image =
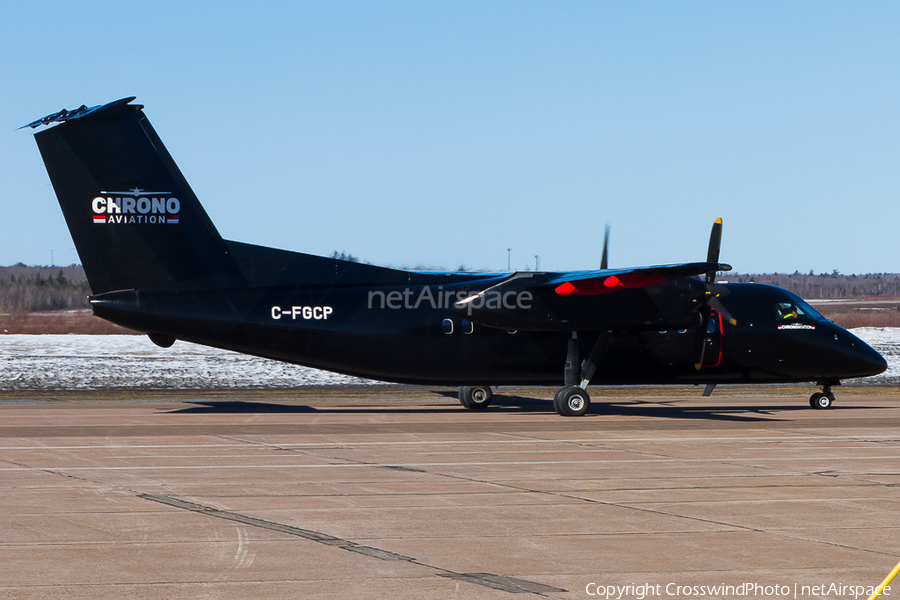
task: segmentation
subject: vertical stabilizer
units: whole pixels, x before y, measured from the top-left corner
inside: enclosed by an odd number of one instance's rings
[[[242,285],[242,277],[224,242],[170,155],[143,113],[142,106],[129,103],[135,98],[127,98],[106,105],[57,113],[35,122],[29,126],[53,125],[35,136],[47,170],[94,294],[127,289],[190,290],[226,288]]]

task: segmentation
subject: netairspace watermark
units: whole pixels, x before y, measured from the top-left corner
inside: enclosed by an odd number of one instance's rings
[[[435,289],[431,286],[426,285],[416,289],[405,288],[403,292],[396,290],[388,292],[380,291],[368,291],[367,309],[419,309],[420,307],[433,309],[466,308],[469,314],[483,307],[489,309],[518,309],[527,310],[532,307],[533,295],[530,291],[506,291],[490,290],[474,293],[462,290],[444,290],[442,285]]]
[[[839,583],[823,583],[816,585],[797,584],[787,585],[747,582],[736,585],[717,584],[711,585],[685,585],[676,583],[654,584],[605,585],[593,582],[586,585],[585,592],[588,596],[602,598],[609,600],[645,600],[649,598],[669,597],[682,598],[728,597],[791,598],[797,599],[806,597],[867,598],[875,592],[878,586],[850,585]],[[891,587],[887,585],[881,592],[882,597],[891,597]]]

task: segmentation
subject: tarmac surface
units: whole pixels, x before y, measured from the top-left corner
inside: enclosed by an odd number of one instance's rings
[[[551,411],[549,389],[500,389],[487,411],[463,410],[450,390],[382,386],[377,388],[307,389],[284,392],[0,393],[0,598],[337,598],[766,598],[865,598],[900,559],[900,391],[890,387],[838,388],[835,408],[821,412],[806,405],[812,386],[717,389],[711,398],[700,398],[701,389],[593,389],[594,406],[585,418],[562,418]],[[900,596],[899,581],[883,597]]]

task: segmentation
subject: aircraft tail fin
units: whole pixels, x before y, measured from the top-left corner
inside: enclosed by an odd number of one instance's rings
[[[129,103],[135,98],[127,98],[105,105],[56,113],[27,126],[55,125],[34,135],[94,295],[127,289],[164,289],[168,290],[213,289],[236,286],[244,283],[240,271],[228,248],[143,112],[143,106]]]

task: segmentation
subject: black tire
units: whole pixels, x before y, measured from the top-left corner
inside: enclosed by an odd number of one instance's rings
[[[465,408],[472,409],[485,409],[492,403],[492,392],[490,386],[463,386],[459,388],[459,398],[460,402]]]
[[[832,407],[834,401],[834,397],[832,394],[816,393],[810,397],[809,403],[812,408],[822,410],[828,409]]]
[[[556,395],[554,401],[555,407],[558,413],[562,416],[582,416],[588,412],[590,407],[590,396],[585,390],[576,385],[570,385],[559,390]]]
[[[554,411],[558,413],[558,414],[562,414],[561,410],[559,406],[559,398],[560,394],[565,388],[559,388],[555,393],[553,399],[553,405]]]

